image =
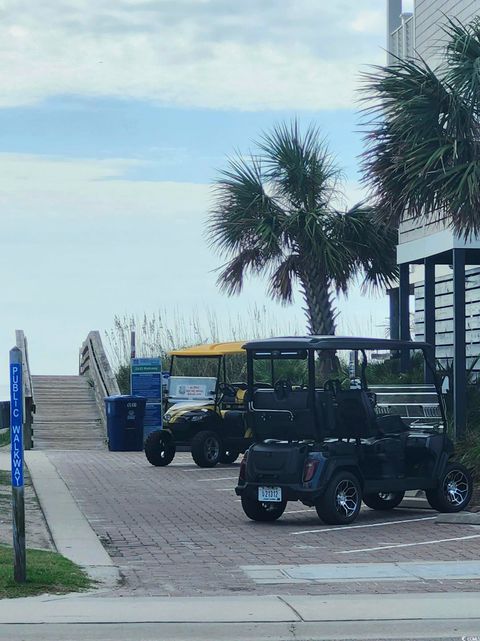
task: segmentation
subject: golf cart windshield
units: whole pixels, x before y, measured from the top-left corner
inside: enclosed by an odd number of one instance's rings
[[[231,404],[239,402],[238,394],[239,388],[246,389],[246,382],[241,382],[246,376],[245,350],[243,348],[243,342],[231,342],[200,345],[170,352],[171,357],[168,400],[168,404],[193,401],[209,401],[217,403],[221,400]]]

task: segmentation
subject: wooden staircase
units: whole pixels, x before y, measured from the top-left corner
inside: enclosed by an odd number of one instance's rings
[[[106,449],[105,435],[99,410],[95,400],[94,391],[86,378],[81,376],[32,376],[32,385],[36,412],[34,416],[33,431],[34,449],[83,450]]]

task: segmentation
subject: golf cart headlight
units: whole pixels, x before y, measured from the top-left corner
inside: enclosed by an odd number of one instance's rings
[[[171,418],[172,418],[172,414],[167,412],[164,416],[164,422],[170,422]]]

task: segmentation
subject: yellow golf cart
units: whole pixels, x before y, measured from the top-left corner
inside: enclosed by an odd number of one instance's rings
[[[164,412],[163,429],[152,432],[145,441],[145,455],[151,464],[157,466],[167,466],[174,458],[177,446],[190,446],[193,460],[199,467],[214,467],[217,463],[232,464],[252,442],[244,420],[246,408],[245,404],[246,382],[246,355],[243,346],[245,341],[200,345],[171,352],[169,380]]]

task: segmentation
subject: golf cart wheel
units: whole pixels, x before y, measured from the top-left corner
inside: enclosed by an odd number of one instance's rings
[[[242,495],[241,500],[242,507],[246,516],[252,520],[262,522],[272,522],[281,517],[286,507],[286,501],[278,502],[260,502],[257,500]]]
[[[219,437],[214,431],[203,431],[196,434],[193,438],[191,444],[191,452],[194,462],[200,467],[206,468],[213,467],[220,461],[220,455],[222,451],[222,445]]]
[[[389,510],[393,509],[399,505],[403,499],[405,493],[403,492],[383,492],[371,494],[365,494],[363,497],[364,504],[375,510]]]
[[[316,510],[319,517],[324,523],[336,525],[348,524],[354,521],[357,517],[361,507],[362,498],[361,487],[358,479],[353,473],[346,471],[339,471],[333,476],[324,493],[316,505]]]
[[[155,466],[165,466],[171,463],[175,456],[176,450],[175,443],[169,433],[166,433],[161,430],[157,430],[150,433],[147,438],[144,445],[145,454],[148,461]]]
[[[439,512],[448,513],[458,512],[466,508],[470,502],[472,496],[473,486],[473,481],[470,473],[461,463],[452,462],[447,465],[436,489],[426,490],[426,497],[431,507]]]
[[[219,461],[220,463],[225,464],[230,464],[234,463],[237,459],[239,455],[239,454],[238,450],[232,450],[226,449],[220,454]]]

